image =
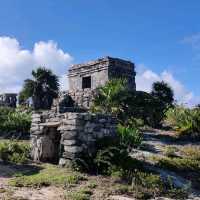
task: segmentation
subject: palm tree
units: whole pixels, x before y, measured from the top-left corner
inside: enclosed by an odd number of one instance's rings
[[[94,99],[93,101],[93,105],[92,110],[95,112],[99,112],[109,114],[116,116],[123,111],[123,108],[124,98],[126,98],[128,92],[127,88],[127,84],[126,80],[120,79],[113,79],[106,83],[106,85],[98,88]]]
[[[33,108],[37,110],[38,109],[50,109],[51,105],[52,105],[53,99],[57,97],[59,89],[59,84],[58,77],[52,73],[52,71],[48,69],[41,67],[37,69],[32,71],[32,73],[33,79],[27,79],[24,81],[24,85],[22,90],[20,93],[19,98],[19,102],[23,102],[29,98],[31,97],[33,102]]]

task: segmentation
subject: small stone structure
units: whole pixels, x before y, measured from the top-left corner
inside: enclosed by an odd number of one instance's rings
[[[136,75],[135,70],[135,66],[133,62],[123,60],[118,58],[105,57],[97,60],[88,62],[89,63],[82,64],[72,65],[69,70],[68,72],[69,86],[69,93],[70,95],[79,106],[86,108],[90,107],[92,100],[93,93],[95,92],[95,89],[106,84],[106,82],[112,79],[117,78],[126,78],[128,82],[129,89],[134,90],[136,89],[135,76]]]
[[[5,94],[0,94],[0,106],[11,107],[15,108],[16,107],[17,99],[17,94],[13,93],[3,93]]]
[[[95,150],[95,143],[98,139],[106,137],[116,137],[116,120],[109,116],[96,114],[76,112],[69,112],[61,114],[56,114],[49,111],[45,111],[47,112],[35,113],[33,114],[31,132],[32,155],[33,161],[41,161],[52,162],[57,163],[58,161],[60,165],[70,164],[72,160],[79,158],[84,153],[93,153]]]
[[[109,137],[116,137],[117,122],[115,118],[107,115],[97,114],[93,114],[86,111],[91,106],[93,95],[98,87],[106,84],[106,82],[114,78],[125,78],[127,79],[129,90],[136,90],[135,79],[135,68],[133,63],[116,58],[106,57],[101,59],[84,64],[73,65],[69,70],[68,76],[69,80],[69,91],[60,95],[58,99],[54,100],[51,111],[35,112],[32,117],[31,135],[32,153],[32,157],[34,161],[43,161],[59,163],[61,165],[65,165],[70,164],[73,160],[81,157],[85,153],[91,153],[95,152],[95,144],[98,139]]]

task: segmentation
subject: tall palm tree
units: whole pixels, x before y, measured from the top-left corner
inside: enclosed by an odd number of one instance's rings
[[[33,79],[27,79],[24,81],[24,85],[22,90],[20,93],[19,98],[19,102],[24,102],[22,101],[26,100],[31,97],[33,102],[33,108],[37,110],[38,109],[50,109],[51,105],[52,105],[53,99],[57,97],[59,89],[59,84],[58,77],[54,74],[53,74],[51,70],[41,67],[37,69],[32,71],[32,73]]]

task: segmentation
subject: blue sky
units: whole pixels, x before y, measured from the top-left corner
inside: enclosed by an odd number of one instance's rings
[[[0,85],[0,90],[10,89],[10,87],[18,88],[21,83],[17,78],[25,78],[26,72],[22,77],[13,72],[19,72],[19,65],[23,66],[23,72],[27,67],[27,73],[38,64],[49,64],[53,63],[55,71],[61,75],[66,71],[63,65],[66,64],[77,63],[108,55],[123,58],[135,62],[139,74],[138,79],[139,89],[148,90],[147,84],[152,84],[149,80],[152,76],[154,80],[162,79],[169,81],[172,85],[176,85],[178,99],[185,95],[193,103],[200,101],[199,79],[200,71],[200,25],[199,21],[200,17],[200,1],[196,0],[129,0],[67,0],[36,0],[32,1],[22,0],[0,0],[0,37],[5,38],[0,44],[0,55],[5,58],[2,62],[0,57],[0,72],[3,73],[8,60],[13,60],[11,65],[9,61],[10,72],[14,80],[8,83],[9,87],[2,86]],[[15,56],[6,58],[6,53],[1,54],[9,45],[9,55],[12,47],[16,51],[28,51],[27,56],[22,56],[16,53]],[[49,49],[45,46],[46,44],[50,49],[53,45],[55,51],[63,51],[58,55],[54,57],[56,61],[42,58],[42,55],[48,55]],[[35,44],[38,47],[37,60],[34,52]],[[0,84],[7,76],[0,76]],[[31,56],[34,57],[34,62],[31,60]],[[59,57],[65,56],[64,60]],[[53,42],[48,46],[50,40]],[[31,64],[26,67],[25,64]],[[147,82],[142,85],[145,80]]]

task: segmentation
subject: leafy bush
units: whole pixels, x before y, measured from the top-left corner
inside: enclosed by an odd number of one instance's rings
[[[90,198],[92,194],[92,191],[88,188],[82,188],[78,191],[72,191],[68,193],[67,192],[66,198],[70,200],[88,200],[92,199]]]
[[[124,126],[120,124],[118,126],[118,133],[120,140],[121,145],[123,145],[130,150],[134,147],[136,148],[137,147],[141,145],[143,139],[142,134],[140,130],[134,126]]]
[[[97,150],[94,154],[84,153],[81,157],[81,158],[75,160],[74,163],[73,167],[77,170],[90,172],[99,174],[103,174],[110,175],[114,172],[117,171],[121,171],[124,177],[128,177],[128,174],[132,172],[135,168],[141,168],[142,164],[138,161],[130,157],[126,146],[122,145],[119,138],[114,139],[109,137],[98,140],[95,146],[96,146]]]
[[[180,136],[188,135],[197,134],[197,136],[200,136],[200,110],[196,108],[194,109],[184,108],[186,107],[181,106],[177,106],[174,108],[169,109],[166,113],[166,121],[171,127],[177,131],[178,131]]]
[[[98,89],[93,101],[92,112],[98,112],[105,113],[114,115],[120,123],[125,124],[132,118],[138,119],[143,121],[145,125],[148,125],[154,127],[158,127],[163,119],[166,107],[170,102],[163,102],[165,98],[165,94],[164,90],[160,91],[156,91],[157,93],[150,94],[145,92],[139,91],[133,91],[128,89],[126,80],[120,79],[116,79],[109,81],[106,85],[99,88]]]
[[[124,97],[125,99],[128,94],[128,91],[126,85],[126,80],[120,79],[115,79],[111,80],[104,86],[98,88],[96,94],[96,95],[93,101],[92,111],[95,112],[99,112],[107,114],[111,114],[117,117],[123,111],[123,107]]]
[[[21,142],[21,143],[13,141],[9,142],[4,142],[0,143],[0,159],[4,160],[3,161],[15,163],[19,164],[26,163],[29,157],[30,148],[29,145]]]
[[[0,131],[4,133],[4,132],[9,133],[7,132],[23,133],[21,134],[27,133],[29,132],[31,124],[31,113],[29,112],[23,112],[20,110],[16,109],[16,110],[11,108],[7,108],[1,107],[0,110]]]

